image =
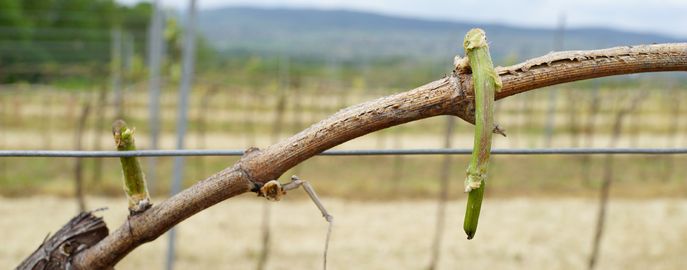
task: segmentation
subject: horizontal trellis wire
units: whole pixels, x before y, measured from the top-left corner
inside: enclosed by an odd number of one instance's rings
[[[245,150],[235,149],[220,150],[216,149],[211,149],[207,150],[148,150],[126,151],[74,151],[52,150],[0,150],[0,157],[60,157],[93,158],[134,157],[189,156],[241,156]],[[588,155],[611,154],[651,155],[658,154],[687,154],[687,148],[536,148],[532,149],[492,149],[491,153],[497,155]],[[471,154],[472,149],[462,148],[458,149],[370,149],[348,150],[329,150],[323,152],[317,155],[332,156],[368,156],[391,155],[464,155]]]

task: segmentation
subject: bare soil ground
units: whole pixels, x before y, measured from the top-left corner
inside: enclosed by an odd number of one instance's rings
[[[509,199],[486,199],[476,239],[467,241],[462,231],[464,200],[450,201],[439,269],[585,269],[590,251],[597,207],[594,199],[547,199],[507,198]],[[335,223],[330,250],[330,269],[422,269],[427,267],[436,213],[436,202],[428,200],[408,201],[365,202],[324,198],[324,202],[335,217]],[[609,206],[606,233],[602,241],[599,269],[687,269],[687,199],[646,199],[642,200],[613,200]],[[178,225],[177,269],[254,269],[259,248],[260,216],[263,201],[248,195],[221,203]],[[48,232],[55,231],[77,211],[74,200],[46,196],[20,199],[0,198],[0,229],[3,241],[0,247],[0,269],[11,269],[36,248]],[[288,198],[272,205],[274,238],[268,269],[320,269],[326,225],[315,207],[308,201]],[[139,248],[118,264],[118,269],[161,269],[164,261],[166,236]],[[110,206],[103,214],[111,229],[122,223],[125,216],[125,199],[90,198],[86,201],[91,208]]]

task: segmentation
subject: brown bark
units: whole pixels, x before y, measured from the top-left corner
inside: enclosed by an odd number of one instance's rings
[[[108,234],[108,229],[102,218],[94,216],[91,212],[82,212],[71,220],[51,237],[47,237],[34,253],[21,263],[16,269],[21,270],[63,269],[68,269],[70,256],[84,248],[89,247],[101,240]]]
[[[318,153],[352,139],[384,128],[439,115],[455,115],[470,121],[475,119],[471,99],[472,88],[469,74],[458,77],[446,77],[411,90],[349,107],[291,137],[262,150],[251,147],[238,163],[217,173],[153,207],[147,211],[131,218],[111,234],[90,248],[76,255],[73,262],[74,269],[100,269],[112,266],[139,245],[154,240],[173,226],[204,209],[229,198],[250,191],[260,184],[277,178],[287,170]],[[612,48],[603,50],[567,52],[557,53],[538,58],[510,67],[497,69],[503,83],[502,91],[495,97],[499,99],[541,87],[579,80],[622,74],[661,71],[687,71],[687,43]]]

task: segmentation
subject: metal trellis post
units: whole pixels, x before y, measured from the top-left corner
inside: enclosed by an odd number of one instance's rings
[[[190,0],[184,37],[184,45],[182,53],[182,74],[181,85],[179,91],[179,97],[177,125],[177,136],[176,149],[184,149],[184,140],[187,124],[187,117],[188,97],[192,83],[194,70],[195,54],[195,27],[196,5],[196,0]],[[178,156],[174,160],[173,179],[171,189],[171,195],[178,193],[181,189],[181,184],[184,171],[184,157]],[[176,231],[173,227],[169,233],[167,254],[166,259],[166,270],[173,270],[175,255],[175,245]]]

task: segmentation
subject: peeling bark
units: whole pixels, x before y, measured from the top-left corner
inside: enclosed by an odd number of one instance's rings
[[[104,238],[108,233],[108,229],[102,218],[94,216],[91,212],[82,212],[71,220],[51,237],[46,239],[33,254],[32,254],[17,267],[17,270],[68,269],[71,257],[75,254],[86,249]]]

